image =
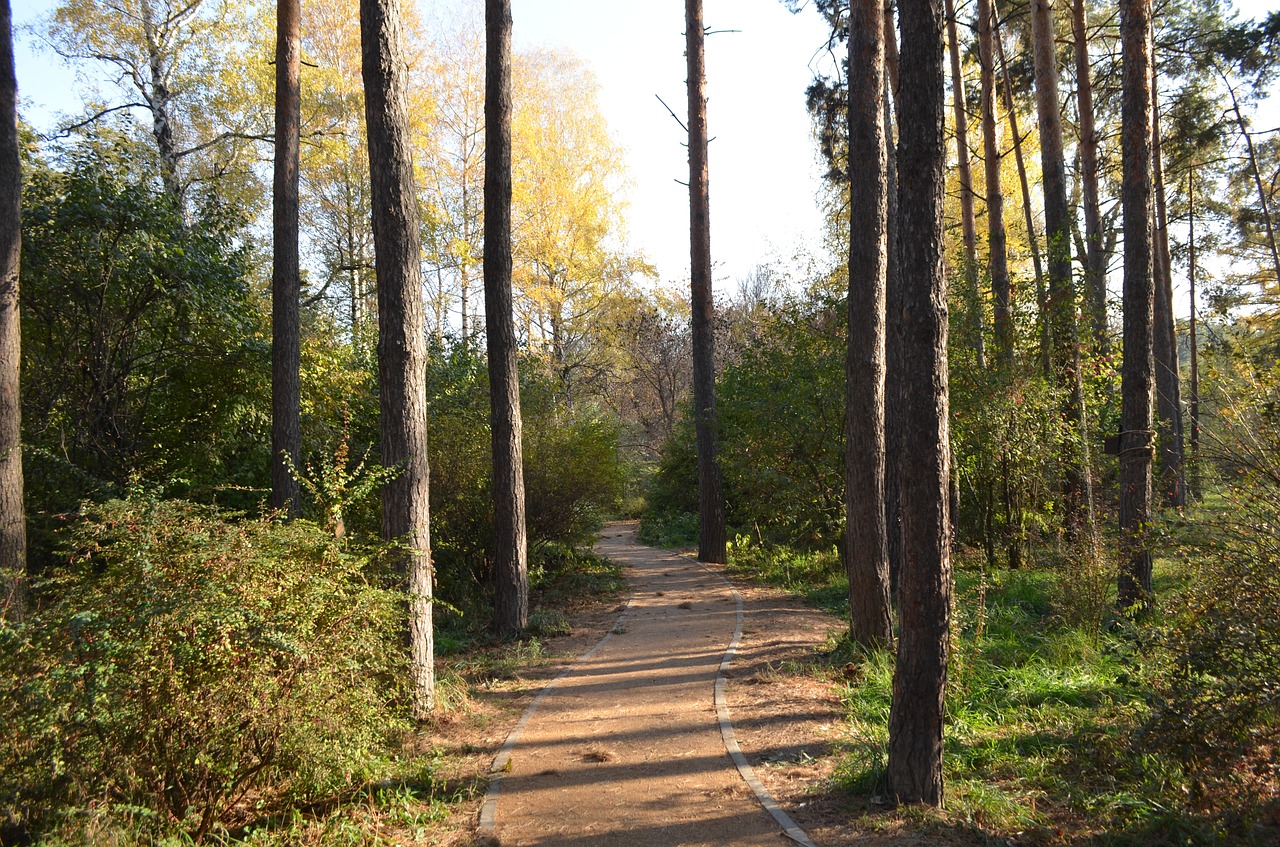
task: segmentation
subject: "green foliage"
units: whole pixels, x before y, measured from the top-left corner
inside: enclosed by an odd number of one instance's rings
[[[11,824],[86,833],[110,820],[158,835],[181,831],[199,840],[216,828],[237,826],[287,807],[351,788],[374,776],[402,722],[397,706],[407,674],[398,644],[405,604],[378,563],[377,551],[343,546],[314,524],[231,517],[206,507],[137,495],[91,508],[66,536],[69,563],[39,589],[43,602],[25,626],[3,630],[0,756],[0,809]]]
[[[963,360],[952,367],[966,367],[963,377],[951,382],[951,436],[953,467],[961,492],[961,509],[956,518],[960,540],[982,546],[991,566],[1001,563],[1017,569],[1028,557],[1027,545],[1033,540],[1055,533],[1061,521],[1058,504],[1061,443],[1065,435],[1061,412],[1061,393],[1041,377],[979,371]]]
[[[196,211],[189,222],[155,186],[135,145],[106,130],[76,143],[51,161],[28,160],[23,199],[22,314],[24,440],[27,444],[29,509],[46,514],[71,511],[82,497],[118,495],[131,477],[138,476],[197,493],[233,477],[243,485],[265,478],[269,372],[262,311],[247,283],[248,255],[241,238],[244,221],[234,211],[210,202]]]
[[[432,473],[431,502],[435,560],[441,593],[449,602],[467,611],[484,602],[490,587],[489,548],[493,539],[492,517],[488,377],[486,361],[474,344],[458,343],[434,349],[427,371]],[[564,404],[554,378],[533,362],[523,362],[521,372],[526,518],[533,568],[543,546],[580,543],[589,539],[602,520],[617,504],[623,485],[623,466],[618,453],[618,427],[593,410]],[[477,621],[488,616],[476,613]]]
[[[1152,724],[1151,738],[1176,753],[1184,765],[1201,773],[1231,774],[1230,764],[1243,756],[1270,750],[1270,767],[1280,767],[1280,545],[1275,528],[1280,515],[1280,367],[1274,367],[1251,380],[1236,382],[1233,401],[1218,418],[1217,462],[1228,473],[1219,500],[1203,517],[1183,551],[1190,579],[1183,600],[1185,608],[1168,629],[1166,642],[1172,661],[1161,687],[1161,709]]]
[[[840,302],[778,303],[755,344],[743,351],[740,360],[727,367],[718,386],[718,413],[722,435],[721,456],[730,524],[741,527],[753,527],[779,541],[809,549],[827,548],[838,540],[844,523],[843,442],[845,379],[844,308]]]
[[[772,542],[818,550],[835,544],[843,528],[844,308],[837,302],[778,301],[754,315],[754,342],[743,345],[736,359],[726,365],[716,388],[721,460],[728,523],[767,537]],[[644,539],[684,540],[679,531],[698,510],[696,460],[692,422],[686,413],[664,449],[647,493]]]

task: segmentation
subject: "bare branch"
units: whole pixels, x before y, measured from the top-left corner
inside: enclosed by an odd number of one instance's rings
[[[687,134],[689,131],[686,125],[680,119],[667,103],[665,103],[659,95],[655,94],[655,96],[673,118]]]
[[[65,138],[75,131],[85,127],[114,112],[135,108],[149,108],[145,103],[127,103],[104,109],[89,117],[79,122],[65,126],[59,128],[53,138]]]

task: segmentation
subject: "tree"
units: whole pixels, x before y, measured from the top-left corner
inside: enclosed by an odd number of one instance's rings
[[[470,14],[460,14],[452,26],[436,27],[433,39],[433,61],[439,64],[440,71],[431,81],[434,103],[431,133],[424,149],[423,177],[426,184],[425,206],[428,211],[427,251],[436,276],[436,309],[437,331],[443,330],[444,314],[455,301],[458,308],[460,333],[465,339],[472,333],[479,310],[474,298],[476,267],[484,252],[482,244],[486,140],[483,30]]]
[[[1003,98],[1008,118],[1023,201],[1022,205],[1024,222],[1033,263],[1037,300],[1040,318],[1040,357],[1041,371],[1047,380],[1052,376],[1048,320],[1047,296],[1040,250],[1038,245],[1028,177],[1022,147],[1022,138],[1017,119],[1017,111],[1014,103],[1012,82],[998,20],[994,24],[994,38],[1000,62],[1003,85]]]
[[[845,557],[848,574],[852,640],[858,644],[880,647],[892,644],[892,631],[884,492],[885,480],[885,367],[886,277],[888,261],[884,99],[885,95],[884,24],[881,0],[857,0],[851,5],[849,22],[848,121],[849,136],[850,220],[845,436]]]
[[[1014,353],[1011,294],[1007,255],[1007,239],[1004,218],[1004,197],[1000,179],[1001,157],[996,120],[995,92],[994,3],[989,0],[979,0],[977,7],[981,77],[981,112],[988,224],[989,265],[994,304],[994,333],[998,359],[1006,368],[1012,364]]]
[[[0,591],[4,592],[0,606],[0,617],[21,618],[25,609],[26,545],[21,434],[20,374],[21,354],[20,303],[19,296],[21,233],[20,219],[21,187],[17,118],[17,92],[12,35],[12,15],[9,0],[0,0]]]
[[[698,558],[703,561],[721,563],[727,560],[724,500],[717,454],[713,317],[714,307],[712,292],[707,147],[705,56],[702,0],[686,0],[686,45],[688,101],[692,332],[694,375],[694,409],[697,441],[700,525]]]
[[[1050,358],[1065,395],[1064,415],[1070,426],[1063,446],[1063,499],[1067,533],[1072,539],[1087,536],[1092,529],[1092,487],[1089,470],[1076,300],[1072,278],[1070,239],[1071,228],[1063,150],[1063,137],[1057,83],[1058,72],[1050,0],[1032,0],[1031,22],[1037,109],[1039,123],[1048,264],[1047,320],[1051,345]]]
[[[1151,154],[1152,170],[1152,189],[1154,201],[1153,258],[1154,311],[1152,341],[1155,371],[1157,428],[1160,464],[1159,483],[1165,505],[1174,508],[1185,506],[1184,453],[1180,379],[1176,332],[1176,321],[1173,303],[1172,264],[1169,245],[1168,216],[1165,188],[1156,64],[1153,55],[1151,68],[1152,130]]]
[[[1085,225],[1085,292],[1093,330],[1095,348],[1105,353],[1110,345],[1106,298],[1106,253],[1099,199],[1098,170],[1098,135],[1095,125],[1092,79],[1086,13],[1084,0],[1072,0],[1075,69],[1076,75],[1077,109],[1079,124],[1079,151]]]
[[[49,22],[50,41],[59,54],[69,60],[93,60],[113,68],[122,98],[111,105],[94,104],[93,114],[73,126],[84,127],[114,112],[140,110],[150,119],[148,132],[158,154],[158,171],[169,200],[184,207],[191,185],[212,179],[227,185],[233,175],[246,188],[257,184],[248,142],[260,134],[258,110],[235,88],[209,85],[207,81],[225,76],[247,78],[247,56],[240,43],[225,34],[249,31],[248,5],[230,0],[120,0],[62,0]],[[238,201],[251,205],[258,191],[240,191]]]
[[[301,333],[299,307],[301,284],[299,257],[300,42],[300,0],[277,0],[275,146],[273,204],[272,301],[272,425],[271,506],[295,517],[300,511],[301,490],[295,474],[301,465],[300,377]]]
[[[939,0],[902,0],[899,5],[901,39],[899,120],[899,213],[903,319],[899,328],[905,359],[913,365],[902,374],[903,455],[911,457],[899,465],[903,556],[900,589],[901,620],[889,723],[888,777],[890,794],[900,802],[941,805],[944,699],[948,657],[951,591],[948,418],[947,321],[943,242],[944,140],[943,9]]]
[[[1123,361],[1121,394],[1120,480],[1119,521],[1121,540],[1121,568],[1118,586],[1118,603],[1122,611],[1149,605],[1151,595],[1152,557],[1147,532],[1151,517],[1153,445],[1152,419],[1154,366],[1152,346],[1154,299],[1151,236],[1152,231],[1151,128],[1153,115],[1149,29],[1151,18],[1150,0],[1120,0],[1123,61],[1122,140],[1123,189],[1121,197],[1124,233],[1123,325]]]
[[[121,495],[132,477],[207,494],[207,485],[226,481],[227,460],[236,461],[251,485],[267,479],[269,432],[257,425],[269,403],[269,359],[258,340],[265,337],[259,298],[248,285],[249,265],[242,220],[234,211],[215,204],[198,207],[188,221],[166,199],[145,146],[99,127],[49,162],[31,156],[23,195],[22,313],[24,439],[32,447],[26,490],[32,514],[73,510],[82,498]]]
[[[516,305],[532,348],[541,352],[548,369],[560,379],[563,397],[573,403],[587,393],[598,393],[600,379],[609,366],[598,340],[611,298],[629,287],[632,275],[649,270],[643,260],[622,248],[623,207],[616,198],[623,176],[622,152],[611,139],[597,99],[597,83],[589,68],[572,55],[561,51],[539,51],[518,56],[514,67],[513,166],[514,282],[518,298]]]
[[[495,603],[493,629],[501,638],[518,636],[526,628],[528,615],[528,579],[520,399],[512,293],[511,208],[511,33],[512,25],[510,0],[486,0],[486,58],[484,228],[484,279],[490,392],[493,469],[492,489],[495,513]]]
[[[408,632],[414,714],[424,718],[434,707],[434,676],[432,614],[433,583],[429,531],[429,478],[425,379],[426,355],[418,215],[409,132],[407,76],[399,0],[361,0],[360,11],[363,72],[371,181],[379,328],[378,354],[382,464],[399,472],[382,487],[382,537],[405,545],[400,562],[410,597]]]
[[[968,119],[965,86],[961,66],[954,0],[945,0],[951,70],[957,163],[960,186],[960,197],[964,255],[965,296],[971,313],[974,337],[973,344],[979,368],[985,368],[985,349],[983,312],[978,279],[976,222],[968,137]]]

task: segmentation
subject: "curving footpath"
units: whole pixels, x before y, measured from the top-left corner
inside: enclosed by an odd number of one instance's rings
[[[633,596],[611,632],[543,691],[524,714],[494,762],[490,789],[480,813],[479,835],[489,843],[515,847],[693,847],[697,845],[776,845],[791,842],[813,847],[812,842],[769,797],[737,747],[724,694],[725,675],[742,632],[742,600],[724,579],[684,556],[636,545],[633,526],[609,526],[596,546],[597,552],[624,564]]]

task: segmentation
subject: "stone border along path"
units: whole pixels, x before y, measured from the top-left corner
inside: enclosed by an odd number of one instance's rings
[[[695,845],[777,845],[780,834],[804,847],[816,846],[771,797],[737,745],[725,692],[726,678],[743,634],[744,611],[741,596],[723,576],[684,556],[636,545],[633,526],[611,525],[602,535],[595,550],[625,565],[632,595],[608,634],[541,690],[514,728],[491,766],[489,788],[479,814],[478,835],[484,842],[515,847],[691,847]],[[734,602],[733,633],[729,638],[728,602]],[[713,644],[729,642],[722,655]],[[499,821],[499,793],[504,800]]]

